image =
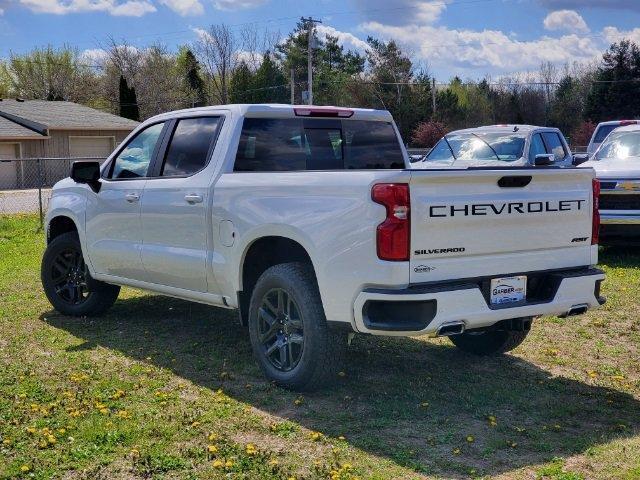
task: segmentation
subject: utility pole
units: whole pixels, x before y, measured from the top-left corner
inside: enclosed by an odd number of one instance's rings
[[[314,19],[311,17],[306,18],[301,16],[301,20],[307,25],[308,35],[308,104],[311,105],[313,104],[313,83],[312,60],[314,27],[316,23],[322,23],[321,20]]]
[[[290,91],[291,105],[295,105],[295,79],[294,81],[295,69],[291,67],[290,72]]]

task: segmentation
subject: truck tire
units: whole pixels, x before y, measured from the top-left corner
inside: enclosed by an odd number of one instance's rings
[[[41,280],[45,294],[53,307],[62,314],[72,316],[96,316],[102,314],[111,307],[118,297],[120,287],[95,280],[91,277],[85,264],[77,232],[68,232],[57,237],[49,243],[44,253],[41,268]]]
[[[511,351],[521,344],[526,338],[528,331],[489,330],[487,331],[475,332],[471,331],[448,337],[454,345],[464,351],[472,354],[485,356],[502,354]]]
[[[267,378],[282,387],[296,391],[311,391],[327,385],[337,377],[346,347],[346,336],[328,328],[315,276],[311,266],[301,263],[284,263],[268,268],[259,278],[251,295],[248,320],[250,339],[255,358]]]

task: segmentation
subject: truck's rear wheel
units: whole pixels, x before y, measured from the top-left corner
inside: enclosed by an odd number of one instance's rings
[[[338,374],[346,344],[346,339],[328,328],[315,277],[311,266],[301,263],[287,263],[273,266],[266,270],[259,278],[252,292],[249,311],[249,332],[254,355],[267,378],[286,388],[301,391],[314,390],[331,382]]]
[[[113,305],[119,295],[120,287],[97,281],[91,277],[85,264],[78,237],[75,232],[68,232],[61,235],[52,240],[47,247],[44,254],[41,267],[41,279],[45,294],[53,307],[59,312],[65,315],[76,316],[93,316],[102,314]]]
[[[478,355],[495,355],[505,353],[514,349],[524,341],[529,331],[493,330],[475,332],[471,331],[448,337],[454,345],[464,351]]]

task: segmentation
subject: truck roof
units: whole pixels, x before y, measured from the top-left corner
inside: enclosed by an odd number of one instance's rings
[[[188,114],[198,114],[219,112],[221,110],[229,111],[240,116],[282,118],[292,118],[298,116],[303,117],[312,115],[305,115],[305,111],[313,110],[314,116],[322,116],[322,112],[332,113],[338,111],[342,112],[346,111],[354,113],[348,117],[340,117],[360,120],[393,121],[391,114],[385,110],[328,106],[277,104],[227,104],[225,105],[216,105],[179,110],[167,112],[155,116],[148,120],[156,120],[181,116]],[[296,115],[296,111],[300,112]]]
[[[492,125],[456,130],[449,133],[467,133],[476,132],[517,133],[526,134],[540,130],[556,131],[557,129],[553,127],[546,127],[524,124],[501,124],[497,125]],[[513,131],[517,128],[517,131]]]
[[[616,132],[631,132],[640,131],[640,125],[638,124],[631,124],[633,125],[620,126],[613,130]]]

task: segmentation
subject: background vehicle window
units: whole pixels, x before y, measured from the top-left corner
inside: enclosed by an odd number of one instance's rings
[[[613,159],[618,159],[623,160],[640,156],[640,132],[636,131],[632,131],[630,132],[615,132],[608,136],[606,140],[601,146],[596,155],[596,160]]]
[[[454,159],[450,148],[445,139],[440,139],[436,144],[426,156],[425,161],[453,161]]]
[[[535,164],[535,159],[536,155],[540,155],[547,154],[546,148],[544,143],[540,134],[539,133],[532,136],[529,156],[529,160],[532,165]]]
[[[594,143],[602,143],[608,134],[612,132],[612,131],[620,125],[616,124],[612,124],[610,125],[604,125],[599,128],[598,129],[595,134],[594,139]]]
[[[219,117],[204,117],[200,118],[192,118],[179,120],[172,136],[162,167],[161,176],[175,176],[190,175],[202,169],[207,163],[209,150],[214,139],[220,122]]]
[[[385,122],[330,119],[273,119],[245,118],[234,168],[235,171],[285,171],[310,170],[376,169],[404,168],[404,160],[399,142],[391,123]]]
[[[140,132],[127,144],[114,161],[111,173],[110,178],[114,179],[133,178],[143,177],[147,175],[150,162],[160,135],[165,123],[159,123],[150,126]]]
[[[566,153],[565,148],[559,136],[556,132],[543,132],[542,135],[544,139],[546,145],[549,151],[548,153],[553,153],[555,161],[561,161],[566,157]]]

